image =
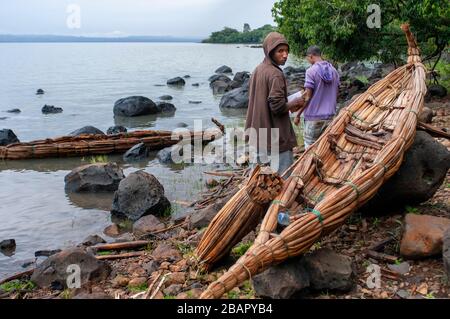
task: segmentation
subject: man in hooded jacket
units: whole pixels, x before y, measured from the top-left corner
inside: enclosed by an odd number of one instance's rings
[[[296,99],[288,103],[287,98],[287,86],[285,77],[280,67],[286,63],[289,51],[289,46],[284,36],[276,32],[272,32],[268,34],[263,43],[263,47],[265,56],[263,62],[258,65],[251,76],[249,87],[249,103],[245,126],[247,134],[250,138],[250,146],[257,148],[258,163],[264,163],[271,162],[271,166],[280,173],[284,172],[293,162],[293,149],[297,144],[296,137],[291,122],[289,112],[296,112],[301,107],[300,100]],[[249,129],[252,129],[256,136],[248,135]]]

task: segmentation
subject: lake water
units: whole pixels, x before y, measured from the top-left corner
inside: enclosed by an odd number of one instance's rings
[[[214,96],[207,80],[219,66],[226,64],[235,71],[252,71],[263,58],[263,50],[242,45],[219,45],[188,43],[64,43],[56,44],[39,43],[35,44],[0,44],[0,119],[0,128],[11,128],[22,142],[64,135],[83,126],[92,125],[104,131],[109,127],[116,124],[126,126],[129,131],[140,129],[173,129],[182,121],[192,128],[195,119],[202,119],[212,128],[209,118],[214,117],[226,125],[242,125],[246,112],[222,113],[218,106],[221,96]],[[69,158],[0,162],[0,240],[14,238],[18,246],[13,256],[0,255],[0,278],[17,271],[23,271],[22,264],[33,259],[35,250],[60,248],[76,244],[92,233],[102,235],[103,229],[111,223],[109,211],[113,194],[93,195],[67,195],[64,190],[64,178],[73,168],[89,162],[89,158]],[[123,163],[121,156],[108,156],[108,160],[118,162],[127,174],[142,169],[157,176],[164,186],[169,200],[193,201],[204,186],[202,172],[212,167],[204,165],[193,165],[180,168],[159,164],[153,154],[148,161],[132,164]],[[113,114],[114,101],[127,96],[142,95],[158,102],[158,97],[167,94],[172,95],[177,111],[173,116],[146,116],[124,120],[115,120]],[[184,88],[173,88],[165,85],[168,78],[189,75]],[[44,103],[64,108],[64,113],[45,115],[40,113]],[[15,115],[4,111],[18,107],[22,112]],[[43,95],[34,94],[39,87],[47,92]],[[203,101],[199,104],[190,104],[189,101]],[[200,83],[195,88],[192,83]]]

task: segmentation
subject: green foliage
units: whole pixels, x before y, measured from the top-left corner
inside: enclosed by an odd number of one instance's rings
[[[405,206],[405,211],[406,209],[407,213],[414,214],[420,214],[419,209],[415,207],[409,206]]]
[[[104,250],[106,251],[101,251],[97,252],[97,255],[101,256],[110,255],[114,254],[114,251],[108,250]]]
[[[89,162],[92,164],[101,163],[107,163],[108,161],[108,157],[105,155],[98,155],[96,156],[92,156]]]
[[[142,284],[138,286],[130,286],[129,284],[128,289],[131,292],[139,292],[146,291],[148,289],[148,285],[149,284],[145,283],[143,284]]]
[[[233,255],[240,257],[244,255],[247,250],[251,247],[253,243],[251,242],[243,242],[245,243],[241,243],[234,247],[232,250]]]
[[[450,12],[450,6],[448,0],[426,0],[422,1],[408,0],[381,0],[377,2],[381,10],[381,28],[368,28],[367,23],[368,18],[373,12],[368,10],[368,6],[374,2],[370,0],[333,0],[327,1],[305,0],[278,0],[274,5],[272,13],[281,33],[287,37],[293,52],[303,56],[309,45],[316,45],[320,46],[324,54],[332,60],[341,62],[374,58],[386,62],[401,62],[405,57],[407,45],[404,35],[400,28],[401,23],[409,22],[424,56],[438,56],[448,43],[450,36],[450,31],[448,27]]]
[[[262,43],[267,34],[273,31],[275,31],[275,27],[268,24],[254,30],[250,30],[250,26],[246,27],[247,23],[244,26],[243,32],[239,32],[238,30],[232,28],[226,27],[221,31],[213,32],[208,39],[201,41],[204,43]]]
[[[31,290],[35,288],[36,288],[36,286],[33,282],[29,281],[12,280],[1,285],[0,286],[0,290],[2,290],[6,292],[18,291],[27,290]]]

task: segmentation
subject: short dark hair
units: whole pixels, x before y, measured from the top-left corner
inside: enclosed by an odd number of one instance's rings
[[[307,49],[306,54],[306,55],[321,56],[321,51],[319,47],[315,45],[314,45],[312,46],[311,46]]]

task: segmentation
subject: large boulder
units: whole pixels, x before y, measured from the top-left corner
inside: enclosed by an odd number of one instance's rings
[[[42,113],[45,114],[51,114],[62,113],[63,111],[64,110],[60,107],[56,107],[51,105],[44,105],[41,110]]]
[[[233,81],[234,81],[238,82],[243,83],[248,79],[250,78],[250,73],[246,71],[241,71],[243,72],[237,72],[234,76]]]
[[[116,125],[108,128],[107,133],[108,135],[112,135],[122,133],[126,133],[127,131],[126,127],[120,125]]]
[[[226,82],[219,80],[211,83],[210,86],[213,90],[213,94],[223,94],[231,90],[231,86]]]
[[[225,65],[222,66],[215,70],[215,73],[232,73],[232,69],[229,67]]]
[[[428,133],[421,131],[417,131],[413,144],[406,152],[403,163],[398,171],[380,188],[378,192],[362,209],[363,211],[383,213],[394,208],[402,207],[407,204],[417,204],[425,201],[432,197],[444,181],[447,172],[450,167],[450,152],[440,143],[434,140]]]
[[[204,208],[198,210],[194,212],[190,215],[191,226],[194,228],[200,228],[208,226],[212,220],[222,208],[231,198],[238,191],[237,189],[227,196],[223,198],[218,199],[212,204]]]
[[[148,215],[142,217],[133,224],[133,233],[136,237],[140,237],[146,235],[155,231],[161,230],[165,228],[165,226],[158,218],[153,215]]]
[[[104,132],[93,126],[85,126],[70,133],[69,132],[69,136],[78,136],[87,134],[98,135],[105,135]]]
[[[443,255],[444,269],[448,278],[450,278],[450,229],[446,229],[448,230],[444,233],[443,244],[443,249],[442,253]],[[449,284],[450,286],[450,281]]]
[[[186,82],[185,81],[183,78],[179,77],[177,77],[167,80],[167,85],[178,86],[184,86]]]
[[[208,81],[210,82],[210,87],[212,87],[212,83],[216,81],[222,81],[228,83],[230,83],[232,81],[227,75],[223,74],[215,74],[210,77],[209,77]]]
[[[146,97],[140,96],[131,96],[129,97],[120,99],[115,102],[114,109],[114,115],[117,116],[133,117],[142,115],[155,114],[159,113],[160,109],[157,106],[153,101]]]
[[[126,152],[123,156],[124,161],[128,162],[139,161],[145,159],[149,156],[149,149],[144,143],[140,143],[135,145]]]
[[[111,271],[110,266],[104,262],[97,260],[93,255],[88,253],[82,249],[76,248],[72,248],[61,252],[51,256],[38,266],[31,277],[31,281],[33,282],[42,288],[48,288],[53,286],[57,286],[67,288],[69,283],[70,285],[74,282],[70,280],[76,277],[74,271],[79,270],[80,272],[80,282],[81,286],[91,282],[99,282],[105,280]]]
[[[19,140],[13,131],[9,129],[4,129],[0,130],[0,146],[4,146],[15,143],[19,143],[20,142]]]
[[[447,94],[447,89],[443,86],[439,84],[433,84],[429,86],[427,91],[427,95],[433,97],[445,97]]]
[[[309,255],[305,256],[303,262],[309,275],[311,289],[316,290],[329,290],[346,292],[353,288],[355,281],[355,269],[350,257],[339,254],[328,248],[324,248],[315,251]]]
[[[115,163],[96,163],[94,164],[90,164],[78,167],[72,170],[69,174],[65,176],[65,190],[68,192],[87,192],[110,191],[117,191],[120,181],[125,178],[122,169]]]
[[[257,275],[252,278],[254,290],[257,296],[275,299],[285,299],[295,297],[310,290],[317,291],[329,291],[346,292],[350,290],[354,287],[356,275],[354,265],[349,257],[339,254],[328,248],[324,248],[307,255],[292,258],[278,265],[271,267],[262,273]]]
[[[400,253],[404,258],[417,259],[442,254],[443,240],[444,234],[450,227],[450,219],[426,215],[407,214],[405,218],[404,229],[403,235],[400,246]]]
[[[115,215],[122,216],[135,221],[145,215],[153,214],[154,215],[163,215],[170,207],[170,203],[164,195],[164,188],[156,178],[152,175],[143,171],[139,171],[132,173],[120,182],[119,187],[115,194],[111,212]]]
[[[278,265],[273,266],[261,273],[256,275],[252,279],[253,287],[257,296],[265,298],[278,299],[288,299],[292,297],[297,293],[302,290],[309,287],[310,283],[309,276],[299,258],[292,258]]]
[[[249,96],[249,81],[247,80],[242,86],[242,87],[235,89],[223,95],[219,104],[220,108],[224,108],[239,109],[248,108]]]

